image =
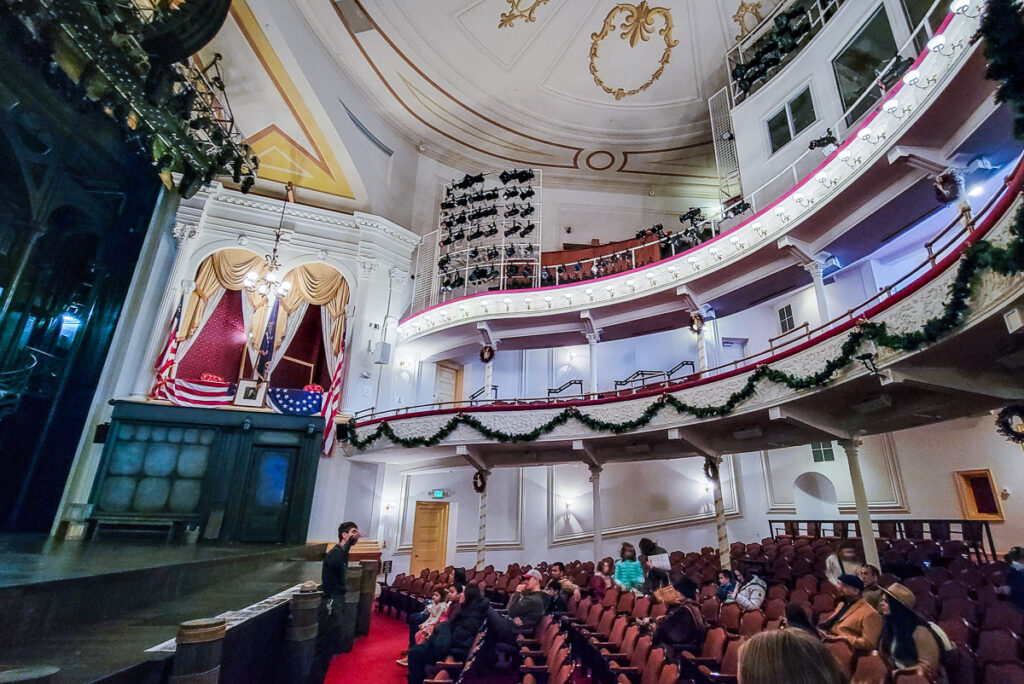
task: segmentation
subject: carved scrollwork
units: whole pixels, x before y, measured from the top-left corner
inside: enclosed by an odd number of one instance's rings
[[[543,5],[547,4],[551,0],[535,0],[526,7],[521,6],[526,4],[526,0],[506,0],[509,5],[509,11],[501,14],[499,24],[499,28],[509,28],[514,27],[514,22],[518,19],[522,19],[527,23],[536,21],[535,14],[536,10]]]
[[[620,2],[606,16],[601,30],[591,36],[591,46],[589,56],[589,69],[597,85],[617,100],[643,92],[660,78],[669,62],[672,49],[679,43],[672,39],[673,20],[669,9],[662,7],[649,7],[646,0],[642,0],[638,6]],[[619,36],[633,47],[642,41],[647,42],[656,28],[656,19],[660,17],[665,25],[656,33],[663,37],[665,46],[657,68],[649,78],[639,86],[628,90],[621,87],[612,87],[606,84],[599,74],[597,63],[600,45],[615,28],[618,16],[625,12],[625,19],[619,27],[622,32]]]

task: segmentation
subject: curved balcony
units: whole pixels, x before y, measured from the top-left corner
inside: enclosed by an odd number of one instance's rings
[[[846,141],[789,192],[741,224],[696,247],[648,265],[585,281],[538,288],[473,294],[423,310],[402,320],[398,328],[400,343],[417,340],[437,332],[488,320],[533,318],[590,311],[604,307],[615,308],[647,298],[654,302],[672,298],[682,288],[701,279],[722,279],[721,273],[741,263],[750,271],[765,265],[764,248],[776,246],[781,238],[823,228],[840,220],[836,214],[852,213],[867,196],[874,197],[895,180],[885,155],[911,131],[918,138],[927,137],[927,128],[934,125],[935,114],[926,117],[955,78],[965,92],[976,92],[983,81],[983,59],[972,59],[979,47],[970,41],[978,26],[978,17],[949,14],[938,30],[946,39],[940,51],[924,50],[904,77]],[[847,191],[860,195],[860,199],[846,199]],[[988,97],[988,92],[976,99],[980,103]],[[830,214],[826,207],[841,205]],[[956,104],[947,98],[943,104]],[[958,100],[963,97],[958,86]]]
[[[544,398],[480,403],[461,402],[410,407],[371,414],[355,422],[358,440],[380,435],[366,450],[379,451],[394,448],[389,435],[418,442],[401,446],[487,445],[496,455],[487,462],[523,462],[523,442],[531,442],[529,463],[566,460],[566,451],[583,449],[585,440],[606,451],[601,459],[673,458],[695,450],[738,452],[890,431],[986,411],[1024,395],[1018,383],[1007,382],[998,360],[1024,344],[1007,336],[1001,313],[1024,297],[1024,274],[1007,277],[984,273],[961,322],[951,334],[916,351],[901,351],[850,337],[867,323],[884,323],[891,334],[916,331],[942,315],[965,252],[980,239],[1001,247],[1010,242],[1024,184],[1024,163],[1018,162],[1017,168],[972,220],[953,222],[925,245],[929,256],[870,299],[798,339],[670,385],[610,393],[597,400],[583,396],[553,401]],[[773,370],[796,375],[821,373],[826,381],[798,389],[765,380]],[[856,360],[834,369],[829,362],[852,352]]]

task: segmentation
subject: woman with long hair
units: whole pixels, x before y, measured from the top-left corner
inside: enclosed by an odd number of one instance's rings
[[[620,549],[620,558],[615,565],[614,583],[625,591],[639,590],[643,587],[644,581],[643,569],[637,558],[636,550],[633,545],[624,541]]]
[[[801,629],[786,629],[761,632],[750,638],[740,650],[738,680],[740,684],[778,684],[782,682],[790,682],[804,684],[849,684],[849,679],[840,669],[837,662],[821,641]]]
[[[891,659],[898,671],[922,671],[930,674],[936,682],[945,683],[948,679],[940,661],[942,652],[949,640],[939,627],[929,624],[912,609],[917,600],[913,592],[898,582],[883,590],[879,602],[879,609],[884,619],[880,647],[881,652]]]

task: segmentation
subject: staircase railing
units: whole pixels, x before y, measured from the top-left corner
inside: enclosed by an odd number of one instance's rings
[[[469,400],[473,401],[477,399],[486,394],[487,388],[488,387],[484,386],[475,391],[469,396]],[[496,401],[498,390],[498,385],[492,385],[491,388],[493,395],[493,397]]]
[[[548,388],[547,393],[548,397],[560,394],[568,388],[575,385],[579,387],[579,394],[583,394],[583,387],[581,379],[574,379],[568,381],[559,387],[555,388]]]
[[[690,369],[690,374],[696,373],[696,367],[694,362],[689,360],[684,360],[674,366],[666,372],[668,381],[669,380],[673,379],[682,368],[688,366]]]

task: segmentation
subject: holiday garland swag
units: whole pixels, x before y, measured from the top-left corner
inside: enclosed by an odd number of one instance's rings
[[[755,394],[758,385],[763,381],[784,385],[791,389],[800,390],[823,386],[831,381],[839,371],[852,363],[865,342],[897,351],[916,351],[937,341],[961,325],[969,310],[969,300],[982,275],[989,270],[1005,277],[1024,272],[1024,210],[1023,206],[1015,217],[1010,244],[1002,248],[982,239],[967,248],[961,257],[958,270],[942,313],[926,322],[919,330],[903,333],[890,333],[885,323],[864,321],[850,333],[837,356],[829,360],[816,373],[798,376],[766,366],[759,366],[748,376],[745,383],[722,404],[710,406],[691,405],[669,394],[661,395],[636,418],[620,422],[601,420],[582,412],[576,407],[566,408],[529,432],[506,432],[489,427],[473,415],[456,414],[433,434],[406,438],[396,435],[387,421],[379,423],[365,438],[357,434],[354,418],[348,422],[347,439],[356,449],[366,449],[383,437],[405,448],[438,445],[460,426],[467,426],[488,440],[500,442],[532,442],[573,420],[594,431],[620,434],[645,427],[662,412],[669,409],[703,419],[728,415]],[[1015,66],[1024,62],[1024,24],[1013,0],[990,0],[978,34],[985,40],[985,54],[989,61],[987,77],[1002,82],[997,92],[997,99],[1011,104],[1016,114],[1015,135],[1024,138],[1024,71]]]

